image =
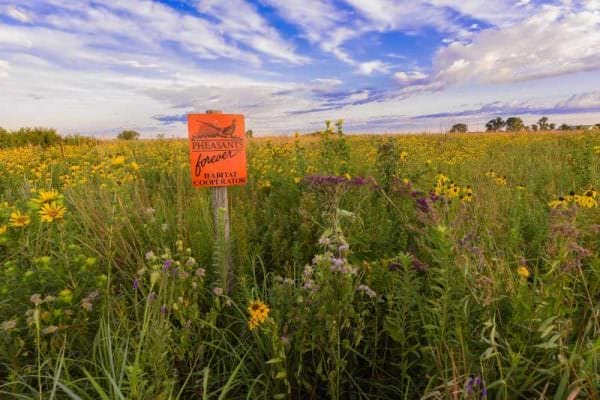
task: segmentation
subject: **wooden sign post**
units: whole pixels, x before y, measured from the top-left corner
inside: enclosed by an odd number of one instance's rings
[[[233,270],[230,251],[230,223],[228,201],[228,186],[239,185],[245,185],[247,180],[246,147],[244,116],[237,114],[224,114],[217,110],[209,110],[204,114],[188,114],[188,134],[190,150],[190,163],[192,182],[195,187],[210,187],[216,241],[223,244],[226,260],[222,273],[222,280],[223,288],[230,294],[233,284]]]

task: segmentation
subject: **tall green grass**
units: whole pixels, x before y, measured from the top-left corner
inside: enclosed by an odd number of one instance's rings
[[[0,329],[0,398],[47,399],[416,399],[590,399],[600,397],[600,208],[549,208],[548,202],[568,193],[600,186],[599,134],[543,134],[379,137],[350,137],[327,135],[321,138],[254,140],[249,149],[250,185],[231,189],[231,244],[220,243],[214,236],[222,227],[213,225],[209,191],[190,187],[185,143],[172,141],[88,145],[66,149],[66,157],[55,147],[39,153],[52,169],[52,184],[57,187],[71,165],[96,165],[119,153],[142,166],[133,180],[120,182],[120,175],[61,188],[69,211],[65,222],[46,226],[35,220],[25,228],[8,230],[0,247],[0,322],[17,321]],[[6,172],[0,179],[0,200],[24,209],[38,183],[30,176]],[[440,172],[462,187],[473,187],[474,201],[436,199],[429,195]],[[269,319],[255,330],[248,329],[248,302],[259,298],[270,307]],[[228,293],[224,266],[230,258],[234,269],[234,285]],[[10,208],[0,213],[0,226],[8,221]],[[519,267],[526,267],[529,277],[519,276]],[[504,185],[491,176],[502,177],[507,176]]]

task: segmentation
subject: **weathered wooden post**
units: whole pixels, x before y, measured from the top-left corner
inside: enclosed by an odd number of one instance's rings
[[[188,114],[188,133],[190,149],[190,164],[192,176],[192,182],[195,187],[211,187],[211,203],[215,232],[215,240],[220,258],[222,287],[230,294],[234,282],[233,266],[231,254],[230,222],[228,198],[228,186],[239,185],[245,185],[247,177],[244,120],[244,116],[236,114],[224,114],[218,110],[209,110],[204,114]]]
[[[213,212],[213,218],[215,229],[215,240],[222,240],[229,245],[230,237],[230,220],[229,215],[228,192],[227,186],[218,186],[216,187],[211,187],[211,205]],[[205,114],[222,114],[222,110],[207,110]],[[219,226],[223,228],[223,237],[220,238]]]

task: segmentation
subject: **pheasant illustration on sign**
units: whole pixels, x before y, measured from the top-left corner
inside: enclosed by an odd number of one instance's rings
[[[246,141],[244,127],[244,115],[230,114],[188,114],[188,133],[190,149],[190,165],[193,185],[197,187],[216,187],[246,184]]]
[[[233,137],[236,129],[236,119],[233,119],[230,125],[226,126],[227,127],[222,128],[212,123],[204,121],[199,121],[204,125],[203,129],[199,129],[197,133],[198,137],[222,137],[226,138],[229,137]]]

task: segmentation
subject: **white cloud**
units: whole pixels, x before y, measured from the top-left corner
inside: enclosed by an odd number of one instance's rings
[[[73,2],[65,0],[21,0],[22,6],[26,6],[39,23],[51,29],[79,36],[86,46],[95,47],[116,47],[129,52],[147,53],[149,49],[154,54],[163,54],[166,46],[175,44],[196,57],[207,59],[217,59],[224,58],[240,60],[254,64],[260,64],[262,56],[293,63],[307,62],[306,57],[296,54],[291,45],[285,42],[273,28],[243,0],[237,0],[236,7],[225,8],[218,5],[213,7],[214,11],[231,10],[225,21],[219,24],[204,18],[178,12],[169,7],[154,1],[144,0],[113,1],[105,0],[80,0],[75,8]],[[45,6],[47,10],[36,14],[35,10],[39,10]]]
[[[332,54],[340,60],[352,65],[358,64],[349,53],[342,48],[343,44],[348,40],[358,37],[369,29],[365,24],[350,13],[337,7],[331,0],[264,0],[262,1],[275,9],[281,17],[293,24],[303,32],[303,36],[311,43],[319,45],[321,49]],[[344,21],[343,25],[339,21]]]
[[[570,108],[574,109],[583,108],[600,107],[600,91],[593,91],[595,92],[590,92],[578,94],[572,96],[566,100],[557,104],[557,107],[564,108]]]
[[[200,0],[197,6],[199,11],[212,15],[220,21],[218,27],[221,32],[247,45],[260,52],[288,62],[299,64],[305,63],[309,60],[306,57],[296,54],[291,45],[285,42],[280,36],[277,30],[270,26],[268,22],[260,15],[254,7],[244,0],[231,0],[226,2],[215,0]]]
[[[357,72],[364,75],[371,75],[375,72],[386,73],[389,71],[389,66],[381,60],[372,60],[374,61],[363,62],[359,64]]]
[[[487,29],[474,34],[470,43],[454,42],[438,51],[434,59],[434,72],[431,78],[444,85],[471,81],[504,83],[531,80],[591,70],[600,69],[600,13],[583,10],[573,10],[563,7],[545,5],[536,14],[517,24],[508,27]]]
[[[497,0],[475,1],[453,0],[429,0],[429,3],[437,7],[446,7],[473,18],[498,26],[508,26],[524,19],[529,15],[534,8],[534,5],[530,4],[530,0],[521,0],[517,2],[513,0]]]
[[[8,71],[9,69],[9,64],[6,62],[2,60],[0,60],[0,79],[7,78],[9,75]]]
[[[400,28],[405,31],[419,29],[423,27],[432,26],[444,31],[449,30],[454,24],[452,16],[448,9],[444,7],[434,7],[426,1],[412,0],[405,0],[401,2],[393,0],[346,0],[346,2],[359,11],[364,18],[371,23],[371,30],[378,31],[384,31],[395,30]]]
[[[6,13],[9,17],[22,23],[27,23],[31,22],[31,19],[27,13],[23,10],[17,7],[11,5],[5,7],[5,11]]]
[[[429,76],[419,71],[412,71],[408,72],[400,71],[394,74],[394,78],[400,83],[404,85],[408,85],[420,82],[424,82]]]
[[[285,19],[295,24],[304,31],[308,40],[312,42],[318,42],[322,40],[333,30],[340,26],[340,20],[344,20],[346,16],[344,12],[340,10],[328,0],[264,0],[265,3],[276,9],[279,14]]]

